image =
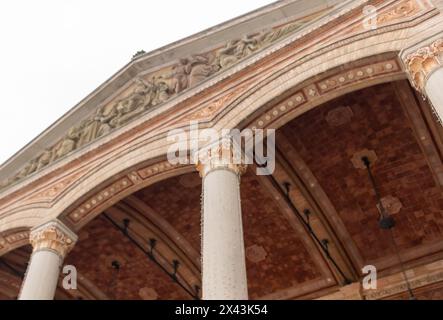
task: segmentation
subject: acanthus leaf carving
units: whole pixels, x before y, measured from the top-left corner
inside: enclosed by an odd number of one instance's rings
[[[59,221],[52,221],[35,229],[31,230],[30,237],[30,242],[32,246],[34,251],[45,250],[52,250],[64,258],[69,251],[74,247],[74,245],[78,238],[77,236]]]
[[[423,47],[412,53],[407,56],[404,61],[412,83],[415,89],[423,94],[427,79],[432,72],[439,68],[443,66],[443,39],[438,39],[432,43],[428,46]]]

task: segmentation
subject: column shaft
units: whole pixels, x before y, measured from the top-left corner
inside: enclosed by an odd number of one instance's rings
[[[427,81],[425,88],[426,95],[431,102],[436,112],[440,119],[443,119],[443,68],[439,68],[430,75]]]
[[[52,300],[54,297],[63,260],[66,255],[72,248],[78,237],[62,223],[58,220],[54,220],[31,230],[30,237],[30,241],[33,247],[33,251],[19,297],[19,300]]]
[[[50,251],[42,251],[33,252],[21,292],[19,300],[51,300],[54,298],[61,266],[62,262],[61,258],[57,253]]]
[[[197,168],[203,178],[202,247],[202,292],[204,300],[244,300],[248,299],[244,242],[243,233],[240,188],[240,177],[247,167],[242,164],[241,157],[237,157],[240,153],[230,137],[225,137],[198,152]]]
[[[229,169],[221,168],[208,173],[203,182],[203,245],[203,300],[244,300],[248,299],[245,257],[240,199],[239,176]]]

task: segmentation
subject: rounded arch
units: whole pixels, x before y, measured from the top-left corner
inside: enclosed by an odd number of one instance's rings
[[[144,164],[137,164],[129,168],[124,169],[105,181],[101,182],[96,187],[81,195],[56,217],[60,219],[75,230],[78,230],[105,210],[132,194],[156,183],[182,174],[194,171],[194,167],[190,165],[171,165],[164,157]],[[96,177],[93,171],[86,179],[90,181]]]
[[[380,84],[406,79],[406,75],[402,70],[395,53],[388,53],[380,56],[374,56],[351,62],[346,67],[340,66],[326,71],[322,77],[313,77],[295,86],[288,89],[281,94],[276,96],[272,95],[268,97],[269,101],[264,103],[244,120],[236,125],[241,128],[262,129],[278,129],[297,117],[338,97],[366,88]]]
[[[248,114],[235,117],[235,123],[229,124],[227,128],[242,127],[250,127],[277,128],[301,114],[339,96],[367,87],[377,84],[405,78],[405,74],[401,69],[396,53],[389,52],[383,55],[357,60],[326,71],[323,77],[314,76],[292,87],[286,86],[277,91],[273,90],[278,80],[266,82],[258,91],[265,89],[271,90],[266,94],[267,100],[261,103],[257,110],[253,110]],[[193,165],[171,165],[165,157],[169,143],[164,139],[155,141],[157,149],[152,148],[152,144],[141,144],[138,148],[124,154],[117,155],[115,161],[111,160],[82,178],[81,182],[65,195],[72,200],[68,205],[57,210],[58,214],[53,217],[58,217],[76,229],[80,228],[104,210],[129,195],[152,184],[168,178],[195,170]],[[316,87],[319,94],[320,89],[318,83],[354,71],[358,73],[358,69],[365,73],[362,77],[357,76],[341,86],[329,88],[320,94],[312,95],[312,100],[309,96],[310,87]],[[229,117],[243,106],[252,97],[247,95],[237,100],[236,107],[230,110],[227,105],[228,114],[217,121],[214,127],[219,128],[225,117]],[[298,104],[294,102],[292,108],[287,107],[284,112],[280,111],[277,118],[274,114],[275,109],[281,108],[282,103],[288,105],[292,99],[297,99],[297,93],[301,94],[302,99]],[[270,114],[268,122],[260,126],[260,117],[265,116],[266,120],[266,114]],[[272,102],[282,96],[287,97],[281,102],[273,106]],[[157,156],[155,160],[149,160],[150,155]],[[108,176],[106,180],[100,181],[102,177]],[[86,185],[91,187],[84,193]],[[370,67],[374,72],[367,72]]]
[[[300,113],[293,116],[294,117],[329,100],[344,94],[380,83],[408,78],[403,65],[399,57],[400,52],[407,46],[409,40],[403,30],[399,29],[383,33],[384,30],[378,30],[374,33],[364,34],[357,37],[334,42],[327,42],[321,46],[306,49],[306,51],[300,51],[299,45],[295,43],[284,48],[284,53],[278,58],[282,61],[271,74],[266,74],[260,81],[229,105],[224,108],[224,113],[218,117],[214,127],[218,129],[225,128],[235,128],[246,123],[244,119],[248,119],[268,104],[289,91],[304,85],[309,90],[309,84],[313,85],[334,70],[348,71],[358,63],[385,62],[390,62],[393,68],[377,74],[371,74],[366,77],[355,77],[346,83],[347,87],[338,87],[333,90],[324,90],[324,92],[317,92],[313,99],[309,99],[310,104],[299,109]]]
[[[385,33],[372,33],[366,38],[350,40],[345,43],[330,43],[321,47],[314,47],[301,57],[299,52],[291,52],[292,45],[283,48],[283,53],[274,50],[279,56],[269,72],[257,80],[253,87],[232,102],[222,107],[209,123],[216,130],[244,127],[278,127],[300,114],[342,94],[376,84],[406,77],[398,57],[398,52],[405,47],[407,39],[401,29]],[[4,217],[0,232],[22,225],[31,226],[56,218],[61,218],[77,230],[87,222],[86,215],[91,219],[98,213],[137,189],[178,173],[195,169],[191,166],[173,166],[164,160],[171,142],[167,141],[166,133],[168,128],[156,125],[158,129],[146,136],[133,139],[130,145],[124,145],[106,155],[105,159],[92,163],[90,168],[57,199],[50,207],[37,207],[30,205],[12,212]],[[333,88],[323,88],[319,81],[324,80],[335,70],[345,73],[359,64],[368,66],[372,63],[391,67],[382,68],[374,73],[368,72],[363,76],[356,76]],[[279,105],[272,111],[272,103],[296,89],[300,90],[300,96],[292,95],[296,100],[286,106]],[[257,55],[254,59],[257,63],[261,59],[265,60],[271,57]],[[138,170],[140,165],[152,161],[146,168]],[[260,115],[264,115],[264,120],[257,119]],[[235,73],[235,69],[226,72]],[[140,170],[146,174],[140,176]],[[225,74],[219,76],[225,78]]]

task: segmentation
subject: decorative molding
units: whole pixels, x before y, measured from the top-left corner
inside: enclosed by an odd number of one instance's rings
[[[83,202],[74,210],[67,215],[67,217],[72,224],[76,225],[86,218],[99,207],[111,200],[120,194],[122,194],[132,188],[137,188],[137,186],[142,185],[149,179],[159,174],[162,174],[180,167],[180,165],[173,165],[167,161],[161,161],[161,162],[133,171],[119,179],[93,195]]]
[[[216,114],[224,107],[228,105],[243,92],[249,87],[249,83],[247,83],[237,87],[233,90],[224,96],[216,99],[208,104],[208,105],[195,112],[186,115],[178,121],[183,122],[196,120],[200,121],[205,120],[209,120]]]
[[[411,16],[421,11],[421,7],[416,0],[407,0],[399,2],[399,4],[391,8],[387,11],[377,15],[377,24],[386,24],[393,21],[401,19],[408,16]]]
[[[18,231],[4,236],[5,245],[6,243],[9,245],[13,245],[20,242],[24,241],[29,241],[30,230],[24,230],[22,231]],[[0,243],[1,245],[1,240]]]
[[[271,29],[264,30],[229,41],[212,51],[202,52],[181,58],[175,63],[142,77],[138,76],[131,83],[129,93],[127,89],[116,101],[109,104],[98,106],[96,112],[76,126],[72,127],[63,138],[28,163],[10,178],[0,182],[0,190],[33,174],[57,160],[66,156],[81,147],[125,125],[132,120],[139,117],[158,105],[162,104],[186,90],[231,67],[248,57],[284,38],[291,38],[280,44],[273,52],[282,48],[295,41],[316,31],[322,35],[321,27],[352,10],[349,8],[330,17],[319,18],[319,25],[298,33],[293,37],[288,37],[319,16],[314,15],[305,17]],[[426,2],[421,6],[417,0],[404,0],[382,8],[376,22],[382,26],[395,24],[406,19],[416,18],[420,15],[431,12],[434,7]],[[367,30],[363,29],[362,21],[365,17],[359,12],[354,20],[345,20],[347,25],[334,34],[332,38],[342,37],[353,38],[349,36],[365,35]],[[215,106],[202,109],[197,116],[205,117]],[[232,68],[233,72],[237,72],[241,68]],[[313,96],[316,90],[308,90]],[[257,57],[257,60],[267,55]]]
[[[343,87],[379,76],[383,75],[397,72],[401,70],[396,59],[389,59],[390,60],[365,65],[353,68],[353,69],[345,71],[327,78],[323,80],[318,83],[318,87],[320,90],[320,95]]]
[[[360,17],[352,22],[349,26],[334,33],[329,40],[331,43],[343,37],[349,38],[360,39],[374,35],[381,34],[396,28],[412,27],[432,16],[437,15],[439,12],[429,0],[396,0],[392,1],[381,1],[377,4],[372,3],[377,9],[377,13],[373,18],[369,15],[365,14],[364,7],[362,8]],[[368,19],[372,19],[371,24],[374,28],[367,25]],[[391,2],[387,5],[383,2]]]
[[[77,209],[69,214],[68,217],[71,221],[71,222],[76,223],[82,219],[90,213],[94,209],[100,205],[118,194],[123,191],[134,185],[132,181],[128,176],[124,176],[124,177],[114,182],[110,185],[77,207]]]
[[[398,294],[402,293],[407,292],[408,288],[406,283],[402,280],[401,282],[385,288],[377,290],[374,292],[367,291],[363,293],[366,300],[375,300],[389,297]],[[443,272],[441,272],[430,274],[410,280],[409,282],[412,289],[423,287],[427,285],[442,281],[443,279]]]
[[[403,271],[398,273],[377,279],[378,289],[366,289],[362,288],[362,285],[359,281],[348,286],[341,287],[338,291],[326,295],[319,298],[321,300],[359,300],[363,299],[368,300],[377,300],[395,297],[396,295],[407,293],[408,289],[407,284],[405,283]],[[443,260],[439,260],[434,262],[416,267],[405,271],[408,276],[411,289],[420,289],[437,283],[441,283],[443,279]]]
[[[79,170],[72,174],[66,177],[49,185],[50,186],[43,189],[43,190],[32,195],[29,199],[36,202],[51,202],[66,190],[66,188],[79,179],[83,175],[85,170]]]
[[[402,71],[396,59],[389,59],[386,61],[373,63],[360,66],[334,74],[305,85],[294,93],[292,96],[277,104],[257,118],[248,126],[252,129],[259,128],[270,128],[275,121],[284,117],[295,110],[303,107],[309,103],[312,103],[321,99],[340,90],[344,90],[357,84],[369,80],[392,75],[392,76],[400,74]]]
[[[57,220],[55,220],[38,227],[31,230],[30,237],[30,241],[33,247],[34,252],[42,250],[52,250],[57,252],[63,259],[69,251],[74,247],[74,245],[78,238],[71,230],[67,228],[64,224]]]
[[[185,58],[181,58],[176,64],[162,71],[158,71],[146,77],[136,77],[133,82],[131,91],[122,98],[110,105],[101,105],[94,114],[69,130],[67,134],[61,140],[25,165],[20,171],[10,178],[0,182],[0,190],[40,170],[56,160],[64,157],[79,148],[125,125],[129,122],[145,113],[153,107],[162,104],[182,92],[202,82],[209,77],[226,69],[256,52],[287,36],[301,27],[308,22],[302,19],[274,28],[247,35],[239,39],[229,41],[220,49],[213,52],[198,53]],[[228,96],[191,116],[191,120],[206,116],[226,103],[222,100],[232,98]]]
[[[0,233],[0,256],[1,256],[9,251],[27,244],[29,244],[29,239],[30,231],[28,230],[13,230],[1,235]]]
[[[174,165],[167,161],[163,161],[146,167],[137,171],[140,177],[144,180],[156,175],[179,167],[181,165]]]
[[[443,67],[443,38],[435,41],[429,45],[418,49],[417,51],[413,53],[408,55],[404,60],[405,65],[413,86],[417,90],[424,95],[426,94],[425,91],[426,82],[430,75],[437,69]]]
[[[321,297],[315,300],[363,300],[362,291],[362,290],[361,286],[359,282],[355,282],[350,284],[339,288],[339,290],[330,294]]]
[[[354,66],[350,69],[328,74],[323,78],[315,78],[315,82],[310,81],[288,98],[278,103],[266,112],[262,113],[254,119],[250,123],[247,127],[252,129],[259,128],[271,128],[274,122],[287,117],[297,108],[301,108],[310,103],[317,103],[316,99],[324,99],[325,96],[336,95],[335,91],[343,90],[352,87],[361,82],[380,77],[396,77],[402,72],[395,59],[387,59],[386,61]],[[177,168],[173,166],[167,161],[163,161],[134,171],[126,176],[129,185],[117,187],[120,181],[115,181],[114,189],[109,186],[98,192],[93,196],[79,205],[67,214],[70,223],[77,225],[96,208],[120,193],[127,192],[128,188],[136,188],[137,185],[146,183],[146,180],[158,174],[164,173]],[[23,207],[28,207],[34,205],[38,202],[47,201],[50,207],[57,199],[81,177],[81,174],[77,176],[77,173],[70,173],[69,176],[40,188],[34,193],[28,193],[20,198],[13,199],[9,199],[7,203],[1,210],[1,214],[10,213],[12,209],[17,210]],[[304,93],[309,92],[309,88],[317,87],[318,96],[312,97]],[[111,191],[118,191],[119,191],[111,196]],[[93,165],[88,165],[84,172]],[[74,174],[77,178],[70,178]]]

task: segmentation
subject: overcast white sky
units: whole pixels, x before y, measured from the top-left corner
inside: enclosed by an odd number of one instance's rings
[[[88,0],[13,0],[15,1],[0,1],[0,165],[34,138],[108,78],[127,63],[135,52],[142,49],[147,52],[273,2],[275,0],[225,0],[216,2],[209,0]]]

